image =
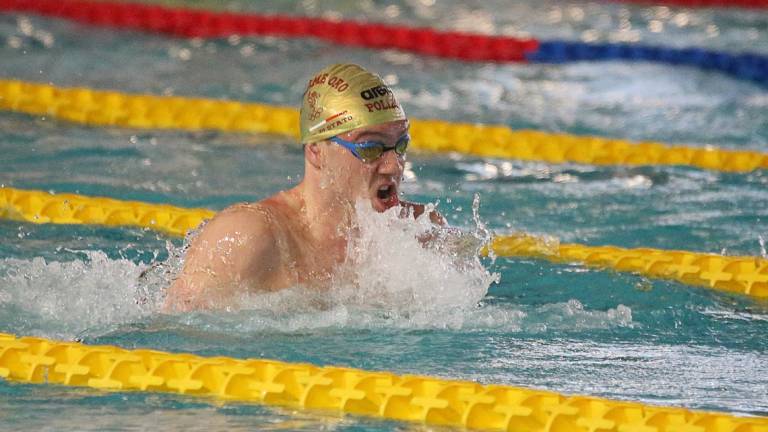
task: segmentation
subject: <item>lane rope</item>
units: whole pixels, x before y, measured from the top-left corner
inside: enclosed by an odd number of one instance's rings
[[[715,70],[743,80],[753,81],[764,86],[768,85],[768,57],[760,54],[750,53],[735,54],[693,47],[685,48],[673,48],[653,45],[618,43],[588,43],[577,41],[552,40],[539,42],[539,50],[527,54],[527,61],[541,63],[562,63],[588,61],[609,61],[614,60],[651,62],[662,63],[675,66],[685,66],[694,67],[705,70]]]
[[[493,36],[386,24],[280,15],[241,14],[181,8],[174,8],[137,3],[81,0],[0,0],[0,10],[31,13],[105,27],[144,31],[182,37],[213,38],[237,35],[246,36],[310,37],[342,45],[378,49],[396,49],[423,55],[470,61],[561,63],[567,62],[616,60],[657,62],[673,65],[682,65],[723,72],[737,78],[768,84],[768,57],[754,53],[736,54],[698,48],[679,48],[623,43],[588,43],[577,41],[542,41],[504,36]]]
[[[249,36],[310,37],[342,45],[380,49],[392,48],[419,54],[459,59],[467,61],[525,61],[525,52],[535,50],[537,46],[537,40],[439,31],[428,28],[418,28],[395,25],[271,14],[241,14],[123,2],[71,0],[0,0],[0,10],[33,13],[45,16],[61,18],[98,26],[138,30],[181,37],[214,38],[236,35]]]
[[[648,277],[673,280],[690,285],[703,287],[760,298],[768,298],[768,259],[745,256],[735,257],[686,251],[664,250],[646,248],[630,249],[607,246],[591,246],[575,244],[560,244],[556,241],[519,233],[495,237],[490,247],[494,254],[501,257],[529,257],[548,260],[557,263],[580,263],[591,267],[640,274]],[[47,192],[0,187],[0,218],[36,223],[121,225],[147,228],[177,236],[182,236],[205,220],[215,216],[215,211],[203,209],[190,209],[161,204],[154,204],[69,194],[51,194]]]
[[[523,233],[494,237],[491,248],[497,256],[508,257],[528,257],[547,260],[556,263],[580,263],[589,267],[638,274],[652,278],[672,280],[693,286],[703,287],[760,298],[768,298],[768,259],[754,256],[728,256],[679,250],[666,250],[647,248],[623,248],[612,246],[590,246],[578,244],[561,243],[542,237],[534,236]]]
[[[0,109],[95,126],[116,126],[134,128],[195,130],[207,129],[225,131],[281,134],[298,139],[298,113],[295,109],[255,103],[242,103],[234,101],[132,94],[84,88],[63,88],[50,85],[14,80],[0,80]],[[561,163],[567,162],[598,165],[683,165],[726,172],[745,172],[768,168],[768,154],[754,151],[672,146],[650,141],[636,143],[625,140],[511,129],[502,125],[487,125],[429,120],[411,119],[411,133],[414,149],[432,152],[456,152],[475,156]]]
[[[158,204],[135,201],[126,201],[102,197],[93,197],[68,193],[52,194],[46,191],[24,190],[0,186],[0,219],[4,219],[29,222],[37,224],[77,224],[115,226],[129,226],[147,228],[167,234],[181,237],[204,221],[215,216],[216,212],[206,209],[184,208],[163,204]]]
[[[414,375],[397,375],[390,372],[373,372],[343,367],[290,363],[272,360],[198,356],[184,353],[170,353],[145,349],[129,350],[107,345],[94,346],[0,333],[0,377],[13,381],[87,387],[111,391],[162,392],[315,410],[445,426],[457,426],[480,430],[539,431],[563,432],[612,431],[768,432],[768,417],[739,417],[725,413],[707,412],[582,396],[569,396],[547,391],[500,385],[481,385],[477,383]]]
[[[709,8],[713,7],[718,8],[737,8],[760,9],[768,8],[768,0],[611,0],[622,3],[635,3],[648,6],[672,6],[698,8]]]

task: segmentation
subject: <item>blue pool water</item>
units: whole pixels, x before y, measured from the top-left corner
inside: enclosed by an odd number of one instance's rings
[[[768,304],[756,300],[638,276],[521,259],[484,260],[488,273],[499,275],[469,275],[416,265],[432,257],[418,248],[388,243],[374,226],[372,244],[399,259],[368,263],[370,298],[357,298],[343,288],[320,304],[296,289],[276,296],[253,296],[240,311],[167,315],[158,312],[156,300],[178,263],[182,241],[140,229],[42,225],[0,221],[0,332],[213,355],[257,357],[433,375],[744,414],[768,415]],[[307,39],[241,38],[201,41],[92,28],[64,21],[0,13],[0,77],[136,92],[224,98],[296,106],[310,73],[332,62],[353,61],[377,71],[395,86],[409,116],[504,124],[512,127],[683,144],[768,151],[768,90],[715,73],[654,64],[586,63],[566,65],[468,64],[395,52],[346,48]],[[765,172],[727,174],[682,167],[613,167],[557,165],[414,153],[410,157],[405,194],[416,200],[435,203],[452,225],[473,232],[472,197],[480,194],[480,218],[495,233],[525,231],[585,244],[682,249],[738,255],[767,255],[768,177]],[[297,183],[303,166],[300,149],[285,137],[196,132],[92,128],[2,111],[0,115],[0,185],[221,209],[234,202],[257,200]],[[436,2],[411,0],[382,5],[374,2],[306,1],[295,7],[284,3],[226,2],[226,9],[373,20],[494,33],[577,40],[624,41],[768,53],[768,12],[669,8],[578,2],[532,2],[511,6],[503,2]],[[128,394],[0,382],[0,417],[5,430],[140,430],[162,428],[192,430],[397,430],[411,427],[396,423],[155,394]],[[142,281],[138,275],[157,261],[168,263]],[[187,6],[221,8],[222,2],[196,2]],[[408,274],[408,280],[386,278],[385,274]]]

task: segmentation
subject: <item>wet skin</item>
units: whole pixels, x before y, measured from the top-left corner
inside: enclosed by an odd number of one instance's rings
[[[388,150],[374,162],[364,163],[346,149],[328,140],[305,145],[305,178],[295,187],[258,202],[233,205],[222,211],[207,223],[190,245],[181,273],[168,289],[164,309],[168,311],[182,311],[228,307],[237,296],[246,293],[273,291],[299,285],[321,289],[329,286],[335,271],[344,261],[352,227],[355,202],[360,199],[369,200],[376,211],[381,212],[399,205],[403,216],[419,217],[424,211],[424,206],[399,201],[399,188],[406,158]],[[340,135],[342,139],[355,142],[378,140],[392,147],[409,129],[405,119],[357,129]],[[435,224],[444,224],[442,218],[434,212],[429,215]]]

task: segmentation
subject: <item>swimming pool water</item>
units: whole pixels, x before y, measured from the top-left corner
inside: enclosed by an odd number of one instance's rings
[[[430,271],[416,272],[408,264],[419,253],[381,264],[384,271],[413,273],[411,290],[423,299],[408,307],[396,301],[369,307],[360,302],[337,302],[318,308],[297,293],[254,299],[244,311],[166,315],[139,300],[162,289],[163,276],[140,284],[138,275],[151,264],[179,253],[181,241],[140,229],[25,224],[0,220],[0,332],[233,357],[257,357],[424,374],[746,414],[768,415],[768,306],[765,302],[637,276],[522,259],[484,260],[486,267],[501,276],[476,306],[466,294],[477,285],[450,284]],[[765,88],[718,74],[654,64],[586,63],[563,65],[467,64],[395,52],[353,49],[311,40],[244,38],[202,41],[92,28],[64,21],[0,13],[0,77],[135,92],[223,98],[296,106],[310,73],[332,62],[355,61],[377,71],[395,86],[407,113],[413,117],[506,124],[510,127],[768,151],[768,93]],[[416,200],[436,203],[452,225],[472,231],[472,196],[480,194],[480,218],[496,233],[523,231],[555,236],[564,242],[767,256],[768,178],[765,172],[727,174],[682,167],[609,167],[544,164],[417,153],[410,155],[405,193]],[[285,137],[196,132],[95,128],[4,112],[0,114],[0,181],[2,185],[219,209],[235,202],[260,199],[296,183],[303,164],[299,148]],[[579,2],[534,2],[510,6],[505,3],[412,1],[381,3],[307,0],[294,8],[280,2],[163,2],[190,6],[355,18],[493,33],[582,40],[629,41],[768,53],[768,12],[667,8]],[[0,419],[8,430],[142,430],[152,428],[215,430],[389,430],[415,427],[389,422],[154,394],[128,394],[0,382]]]

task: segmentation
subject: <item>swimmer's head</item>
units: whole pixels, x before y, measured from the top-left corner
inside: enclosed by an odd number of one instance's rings
[[[409,125],[403,110],[393,94],[380,77],[356,65],[348,64],[336,64],[328,67],[313,75],[305,92],[301,110],[301,141],[305,146],[305,182],[319,187],[314,196],[322,195],[327,205],[335,203],[348,208],[359,199],[368,199],[376,211],[384,211],[399,204],[399,187],[404,171]]]
[[[392,92],[379,76],[372,73],[357,65],[351,64],[335,64],[325,68],[311,77],[303,97],[300,119],[301,142],[305,144],[324,140],[362,127],[378,125],[389,122],[406,120],[405,113]]]

